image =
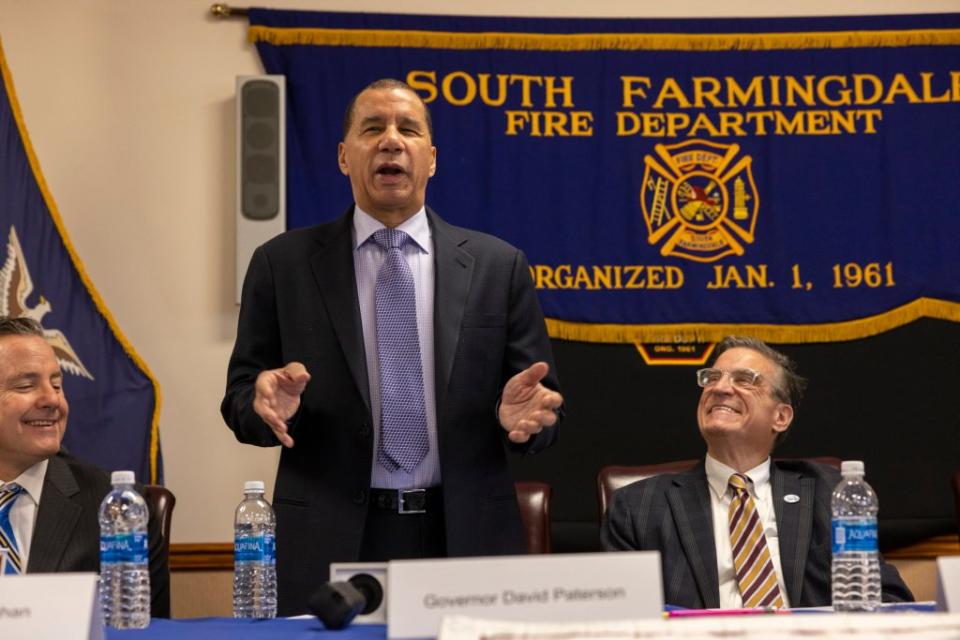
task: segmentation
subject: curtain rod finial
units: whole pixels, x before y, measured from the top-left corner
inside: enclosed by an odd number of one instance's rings
[[[227,3],[214,3],[210,8],[211,14],[216,18],[221,19],[233,17],[241,17],[247,15],[247,9],[237,8],[231,8]]]
[[[230,9],[228,5],[224,3],[215,3],[210,7],[210,11],[213,16],[218,18],[222,18],[229,17],[230,13]]]

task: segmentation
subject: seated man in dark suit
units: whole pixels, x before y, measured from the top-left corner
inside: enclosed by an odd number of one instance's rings
[[[602,543],[607,550],[658,550],[661,556],[665,603],[691,608],[790,607],[826,606],[831,604],[831,493],[840,480],[840,473],[830,466],[807,462],[771,461],[770,453],[790,427],[805,381],[796,374],[791,360],[755,338],[729,337],[718,345],[713,367],[698,371],[698,383],[703,389],[697,412],[699,428],[708,448],[705,461],[690,471],[655,476],[615,491],[602,530]],[[884,601],[914,600],[895,568],[881,560],[882,589]]]
[[[99,504],[111,488],[109,476],[98,468],[66,455],[60,448],[68,416],[68,405],[62,390],[63,375],[53,349],[44,341],[42,327],[31,319],[0,317],[0,547],[8,552],[7,574],[99,571]],[[162,554],[159,534],[160,524],[152,513],[149,524],[152,613],[153,617],[169,617],[169,571],[166,557]]]

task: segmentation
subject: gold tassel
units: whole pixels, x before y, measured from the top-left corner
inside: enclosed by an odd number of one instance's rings
[[[568,322],[551,318],[546,319],[548,334],[553,338],[575,341],[603,343],[696,343],[717,342],[729,335],[750,335],[771,343],[786,344],[848,341],[876,335],[907,324],[922,317],[960,322],[960,303],[927,298],[922,298],[881,314],[844,322],[802,325],[685,323],[681,324],[648,325],[597,324]]]
[[[297,28],[275,28],[252,25],[247,32],[250,43],[265,42],[275,45],[302,45],[417,48],[464,50],[483,49],[553,51],[630,50],[650,50],[695,51],[832,49],[922,46],[954,46],[960,44],[960,29],[931,29],[778,33],[685,34],[603,33],[563,34],[488,32],[454,32],[410,30]]]

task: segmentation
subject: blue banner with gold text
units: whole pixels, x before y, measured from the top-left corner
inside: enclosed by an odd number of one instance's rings
[[[335,162],[344,107],[355,93],[374,79],[392,77],[407,81],[429,105],[434,123],[439,168],[428,189],[427,202],[449,222],[495,234],[526,251],[552,337],[599,342],[707,342],[735,331],[782,343],[843,340],[873,335],[924,316],[960,320],[960,14],[741,20],[536,19],[332,13],[250,10],[250,40],[256,43],[267,72],[286,75],[288,102],[288,227],[301,227],[334,218],[351,202],[349,184]]]

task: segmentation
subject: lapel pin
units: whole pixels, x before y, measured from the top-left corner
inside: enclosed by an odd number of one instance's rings
[[[786,502],[791,504],[799,502],[800,498],[797,494],[786,494],[783,499]]]

